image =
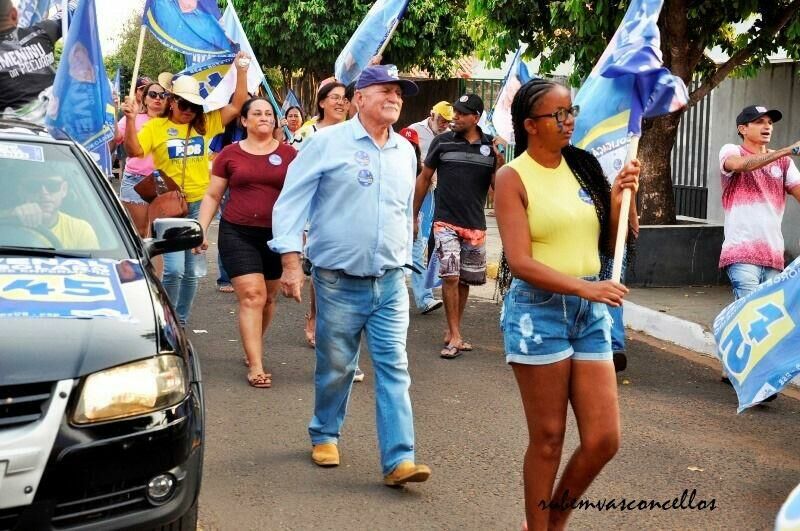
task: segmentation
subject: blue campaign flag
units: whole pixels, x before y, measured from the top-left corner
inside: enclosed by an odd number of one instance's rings
[[[302,107],[296,95],[292,89],[288,89],[287,94],[285,98],[282,106],[282,110],[284,115],[288,109],[292,107],[298,107],[302,109]]]
[[[177,74],[178,75],[188,75],[194,77],[198,82],[200,86],[200,95],[204,98],[208,98],[214,88],[218,86],[230,68],[233,61],[233,57],[216,57],[201,63],[194,63]]]
[[[408,0],[377,0],[370,9],[338,57],[335,62],[335,76],[338,81],[347,85],[356,80],[360,73],[369,63],[370,59],[380,51],[385,41],[390,37],[392,32],[404,15],[408,4]]]
[[[104,68],[100,44],[95,6],[95,0],[81,0],[72,18],[53,86],[53,95],[48,107],[45,121],[48,126],[61,129],[91,152],[98,164],[110,163],[106,144],[113,136],[113,103],[110,84]],[[111,171],[110,164],[102,169],[109,176]]]
[[[219,21],[221,14],[215,0],[146,0],[142,22],[162,44],[181,53],[189,55],[207,55],[212,56],[235,55],[239,48],[229,39]]]
[[[576,121],[573,137],[574,144],[593,153],[599,160],[607,178],[612,181],[624,163],[630,136],[641,136],[641,119],[670,113],[685,107],[688,102],[688,95],[684,82],[664,67],[660,47],[660,35],[657,23],[663,0],[632,0],[623,20],[601,57],[575,98],[575,104],[580,106],[580,114]]]
[[[514,56],[501,86],[498,96],[486,118],[486,123],[492,135],[501,137],[511,144],[515,143],[511,114],[511,106],[514,97],[521,86],[529,81],[532,77],[529,73],[526,65],[521,59],[521,48],[519,48]]]
[[[48,12],[51,4],[51,0],[21,0],[17,9],[18,11],[18,27],[23,28],[27,28],[46,18]]]
[[[723,310],[714,321],[713,330],[719,356],[738,395],[740,412],[778,392],[800,371],[800,329],[797,322],[800,315],[800,258],[798,258],[779,275],[761,285],[751,294],[736,301]]]

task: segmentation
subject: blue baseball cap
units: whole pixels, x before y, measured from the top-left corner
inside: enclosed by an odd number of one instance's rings
[[[394,83],[400,85],[404,96],[413,96],[419,93],[419,87],[413,82],[405,79],[400,79],[397,67],[394,65],[374,65],[366,68],[362,71],[355,85],[356,91],[372,85]]]

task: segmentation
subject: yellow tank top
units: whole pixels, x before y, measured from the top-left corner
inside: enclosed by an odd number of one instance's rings
[[[531,237],[531,254],[534,259],[565,274],[576,277],[599,275],[600,265],[598,246],[600,227],[595,208],[590,196],[583,189],[564,159],[557,168],[552,169],[541,166],[526,152],[510,162],[509,166],[518,173],[526,191],[528,200],[527,215]]]

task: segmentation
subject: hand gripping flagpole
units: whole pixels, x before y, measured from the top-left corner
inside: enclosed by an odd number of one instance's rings
[[[623,191],[614,251],[612,274],[612,280],[616,282],[620,282],[624,251],[628,229],[632,191],[627,187]],[[625,165],[637,157],[640,136],[630,135],[626,156]]]
[[[136,82],[138,76],[140,65],[146,31],[146,27],[142,25],[140,32],[138,44],[131,81],[129,95],[130,99],[134,101],[135,96]]]

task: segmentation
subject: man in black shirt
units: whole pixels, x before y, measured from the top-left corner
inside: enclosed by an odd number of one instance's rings
[[[426,192],[430,186],[433,173],[437,172],[437,182],[433,231],[440,264],[439,273],[443,280],[442,290],[448,329],[440,356],[447,359],[456,358],[464,351],[472,350],[472,346],[461,337],[460,327],[469,293],[469,286],[486,284],[486,256],[485,245],[486,225],[484,207],[489,189],[494,183],[495,170],[505,163],[503,156],[497,151],[494,138],[483,133],[478,123],[483,110],[483,101],[476,94],[465,94],[452,104],[454,115],[450,131],[435,137],[431,143],[422,171],[417,179],[414,202],[414,219],[416,219]]]
[[[18,109],[36,99],[42,91],[53,85],[55,76],[54,51],[55,44],[62,34],[61,17],[42,21],[28,28],[17,28],[19,14],[11,0],[0,0],[0,114],[8,108]],[[70,5],[70,12],[74,9],[74,0]]]

